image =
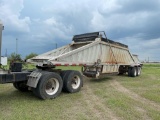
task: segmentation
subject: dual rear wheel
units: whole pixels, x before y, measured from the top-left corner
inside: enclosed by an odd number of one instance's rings
[[[128,76],[133,77],[139,76],[141,73],[141,67],[129,67],[128,70]]]
[[[73,71],[69,70],[67,71],[62,71],[60,75],[56,73],[52,72],[47,72],[43,74],[38,83],[36,88],[32,88],[33,93],[38,97],[42,99],[51,99],[56,97],[61,93],[62,89],[67,92],[72,93],[78,92],[81,89],[82,85],[82,75],[77,71]]]
[[[61,76],[63,80],[63,90],[64,92],[73,93],[81,91],[80,90],[83,85],[83,80],[82,76],[80,72],[71,70],[66,70],[68,71],[63,71],[61,74]]]
[[[33,93],[38,97],[42,99],[51,99],[56,97],[61,93],[62,89],[66,92],[71,93],[79,92],[83,84],[83,81],[82,76],[80,72],[71,70],[66,70],[68,71],[62,71],[60,74],[60,75],[54,72],[42,72],[42,75],[36,87],[37,88],[32,88]],[[28,91],[27,81],[23,82],[17,82],[13,83],[13,86],[20,91],[24,92]]]

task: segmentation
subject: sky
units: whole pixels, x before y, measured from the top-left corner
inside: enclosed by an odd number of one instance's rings
[[[160,6],[160,0],[0,0],[0,19],[3,23],[4,26],[2,42],[2,55],[8,55],[16,51],[16,40],[17,42],[17,52],[24,57],[32,52],[39,54],[49,51],[56,48],[56,43],[58,47],[71,43],[73,35],[85,33],[90,32],[101,31],[105,31],[108,38],[115,41],[123,43],[129,46],[131,53],[139,55],[139,59],[142,61],[148,60],[153,61],[160,61]]]

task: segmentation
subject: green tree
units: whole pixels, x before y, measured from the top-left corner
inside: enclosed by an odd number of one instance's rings
[[[25,60],[32,58],[38,55],[39,54],[33,53],[28,54],[30,55],[26,55]]]
[[[10,54],[12,55],[9,55],[8,59],[10,62],[13,61],[22,61],[21,56],[20,54],[12,53]]]

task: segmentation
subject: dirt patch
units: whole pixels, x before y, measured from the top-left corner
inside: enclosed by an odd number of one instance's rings
[[[120,118],[115,115],[112,110],[111,111],[108,107],[107,108],[105,104],[102,103],[104,103],[103,99],[101,99],[94,94],[93,91],[89,86],[90,85],[85,84],[84,89],[83,87],[84,92],[83,94],[84,100],[87,104],[87,108],[91,108],[90,109],[96,118],[102,120],[107,120],[105,119],[114,120],[120,120]]]
[[[127,96],[128,96],[134,100],[142,103],[147,106],[149,106],[154,109],[160,111],[160,107],[159,104],[158,104],[153,101],[147,100],[149,99],[144,98],[137,94],[129,90],[121,85],[118,81],[114,80],[113,80],[111,84],[114,88],[121,92],[125,94],[127,94]]]
[[[145,109],[139,107],[135,107],[136,110],[140,113],[141,113],[141,115],[143,119],[144,120],[151,120],[153,119],[149,118]]]

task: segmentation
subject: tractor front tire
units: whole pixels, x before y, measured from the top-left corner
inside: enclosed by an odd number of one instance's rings
[[[26,82],[22,81],[24,82],[19,81],[21,82],[14,82],[13,85],[16,89],[22,92],[27,92],[28,90],[28,85],[27,87]]]

